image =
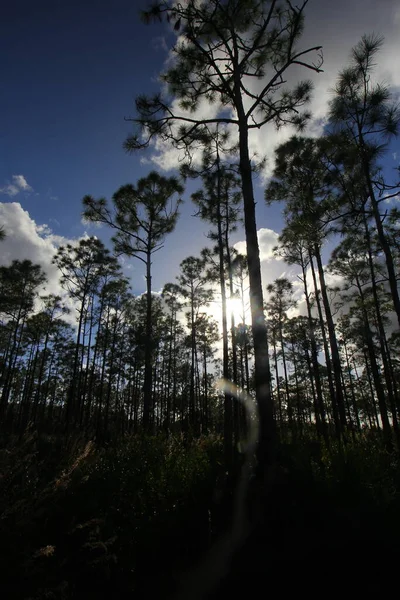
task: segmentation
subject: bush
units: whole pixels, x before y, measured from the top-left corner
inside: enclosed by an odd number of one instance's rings
[[[97,447],[94,443],[75,440],[66,447],[57,439],[40,439],[31,434],[21,444],[2,451],[0,457],[0,470],[3,474],[0,492],[2,516],[2,553],[0,559],[6,576],[1,583],[8,598],[107,598],[134,592],[151,582],[154,589],[173,585],[171,570],[177,573],[197,557],[208,545],[208,511],[217,471],[221,445],[219,438],[211,437],[189,442],[179,437],[172,438],[143,436],[125,437],[106,447]],[[17,576],[22,570],[27,575],[23,578]],[[151,570],[153,574],[151,581],[146,575]]]

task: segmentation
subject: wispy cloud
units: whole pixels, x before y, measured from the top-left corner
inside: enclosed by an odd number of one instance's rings
[[[6,185],[0,188],[0,194],[4,194],[13,197],[17,195],[22,192],[28,193],[33,192],[33,188],[29,185],[24,175],[20,174],[21,175],[12,175],[12,181],[6,183]]]

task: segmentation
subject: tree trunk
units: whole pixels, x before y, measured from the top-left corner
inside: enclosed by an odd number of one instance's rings
[[[386,335],[381,313],[378,291],[375,274],[375,267],[372,254],[372,246],[370,233],[368,223],[365,214],[363,214],[365,237],[367,244],[368,261],[371,277],[372,290],[374,301],[375,314],[383,366],[389,401],[393,417],[393,424],[398,445],[400,446],[400,434],[396,411],[396,405],[392,381],[392,373],[386,353]],[[384,398],[382,404],[386,404]],[[371,343],[372,341],[372,333],[371,335]],[[366,309],[364,309],[366,314]]]
[[[86,295],[83,295],[79,311],[79,315],[78,328],[75,348],[72,375],[69,390],[67,397],[66,414],[66,426],[68,431],[73,418],[77,416],[75,414],[76,398],[78,392],[79,394],[79,388],[77,391],[77,379],[79,359],[80,349],[80,342],[83,324],[84,313],[84,309],[86,301]]]
[[[284,346],[283,329],[281,318],[283,317],[281,312],[278,326],[279,328],[279,340],[281,348],[282,362],[284,372],[285,388],[287,400],[287,408],[288,412],[289,428],[291,431],[291,433],[295,435],[295,427],[293,423],[293,411],[291,403],[289,386],[288,379],[285,350]]]
[[[365,334],[371,368],[375,389],[377,394],[379,407],[381,415],[383,430],[387,442],[390,446],[391,440],[391,430],[387,410],[386,401],[375,353],[375,349],[367,311],[365,305],[365,300],[363,291],[360,282],[356,276],[356,283],[359,293],[361,301],[361,308],[364,322]]]
[[[321,257],[320,250],[316,243],[314,246],[314,253],[317,263],[323,303],[328,330],[335,384],[335,394],[341,429],[342,433],[346,427],[346,418],[341,378],[342,374],[341,364],[334,323],[330,307]]]
[[[273,412],[267,334],[263,305],[263,296],[259,247],[257,233],[251,162],[249,157],[248,138],[248,129],[239,87],[237,91],[237,107],[239,122],[239,148],[240,160],[239,165],[240,169],[244,207],[244,218],[250,288],[250,298],[252,329],[254,348],[255,387],[260,429],[259,460],[266,465],[274,463],[275,427]]]
[[[275,371],[276,382],[276,386],[278,402],[278,406],[280,426],[283,431],[283,424],[282,403],[280,387],[278,368],[277,352],[276,345],[275,334],[273,331],[272,345],[273,343],[273,355]]]
[[[227,313],[225,275],[224,252],[224,242],[222,228],[221,203],[222,202],[221,181],[221,177],[219,161],[219,156],[217,155],[217,226],[219,266],[219,273],[220,289],[222,305],[222,330],[223,352],[223,377],[225,381],[230,381],[229,362],[228,336]],[[225,464],[229,470],[232,466],[233,432],[232,421],[233,411],[232,409],[233,397],[226,393],[224,395],[224,446]]]
[[[228,277],[230,298],[234,298],[234,288],[232,271],[231,252],[229,244],[229,231],[228,210],[229,212],[228,200],[226,200],[226,215],[227,219],[225,229],[225,242],[226,260],[228,272]],[[237,347],[236,334],[235,317],[232,312],[230,325],[232,352],[232,367],[231,372],[233,383],[238,384],[237,356]],[[235,399],[232,406],[233,412],[233,430],[235,443],[233,449],[237,448],[240,440],[240,403]],[[237,454],[235,451],[235,459],[237,458]]]
[[[150,416],[152,400],[152,333],[152,305],[151,282],[151,253],[148,251],[146,258],[146,323],[145,346],[145,367],[143,391],[143,426],[145,431],[150,430]]]
[[[332,378],[332,368],[329,348],[326,336],[325,324],[324,322],[321,304],[319,296],[319,289],[317,283],[315,270],[311,251],[309,256],[312,275],[315,293],[315,295],[323,342],[324,351],[327,370],[329,393],[331,398],[333,419],[337,436],[340,437],[341,433],[336,396]]]
[[[327,442],[326,419],[325,408],[324,403],[318,358],[318,351],[315,337],[312,312],[306,277],[306,269],[304,263],[301,265],[303,280],[304,290],[306,302],[311,348],[312,374],[315,382],[315,387],[317,403],[316,420],[321,430],[321,433]],[[316,295],[319,293],[315,290]]]
[[[203,425],[204,425],[202,433],[206,435],[208,434],[209,423],[208,410],[208,384],[207,361],[207,349],[205,344],[204,346],[203,358],[204,366],[204,374],[203,372],[204,378],[204,412]]]

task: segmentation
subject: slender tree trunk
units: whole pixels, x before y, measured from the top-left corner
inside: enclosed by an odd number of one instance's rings
[[[173,379],[172,400],[172,419],[174,424],[176,420],[176,412],[177,404],[176,400],[177,390],[177,373],[176,375],[177,367],[177,354],[176,337],[174,337],[174,343],[173,366],[173,371],[174,375]],[[175,322],[174,330],[176,335],[176,320]]]
[[[193,285],[192,284],[191,294],[190,299],[191,297],[191,375],[190,382],[189,401],[189,405],[188,424],[193,430],[195,425],[195,350],[196,344],[195,323],[195,319],[194,302],[195,302]]]
[[[360,432],[361,430],[361,426],[359,417],[359,413],[356,400],[353,378],[349,359],[347,346],[345,342],[343,344],[345,355],[347,374],[348,374],[350,390],[352,401],[353,409],[356,421],[357,431]]]
[[[275,428],[273,413],[267,334],[264,312],[262,280],[259,247],[258,243],[251,163],[249,153],[247,120],[241,97],[241,75],[238,69],[235,73],[235,102],[239,123],[239,164],[244,205],[244,218],[250,288],[250,298],[252,329],[254,348],[254,365],[256,398],[259,417],[260,429],[259,460],[267,465],[274,462]]]
[[[92,366],[90,375],[86,413],[85,425],[88,427],[90,420],[90,415],[93,396],[94,379],[97,363],[99,347],[99,341],[101,337],[102,321],[104,309],[105,302],[105,298],[104,294],[101,294],[100,306],[98,316],[98,324],[96,338],[93,355],[92,362]]]
[[[195,414],[194,425],[195,423],[194,432],[197,435],[199,435],[199,427],[200,407],[199,405],[200,399],[201,388],[200,381],[199,352],[198,345],[196,338],[195,349]]]
[[[38,378],[35,395],[35,403],[39,405],[40,397],[40,392],[42,385],[43,377],[45,369],[47,355],[47,351],[49,342],[50,334],[50,329],[52,325],[53,314],[45,336],[44,345],[42,351],[42,356],[39,369]]]
[[[34,423],[38,422],[37,421],[37,416],[38,410],[39,396],[36,392],[34,395],[35,381],[35,372],[36,374],[39,358],[39,345],[38,343],[36,350],[34,359],[32,367],[32,372],[28,389],[28,394],[27,401],[31,408],[31,415],[29,419]],[[38,384],[36,382],[36,390]]]
[[[283,329],[281,318],[282,315],[280,315],[278,327],[279,327],[279,340],[281,348],[282,362],[284,373],[285,388],[287,401],[287,405],[289,425],[292,434],[295,435],[295,427],[293,423],[293,411],[291,403],[290,393],[288,379],[288,374],[287,370],[285,350],[284,346]]]
[[[99,392],[97,406],[97,431],[100,435],[101,431],[102,410],[104,391],[105,371],[106,367],[107,353],[107,348],[109,340],[109,328],[110,310],[110,306],[108,306],[107,311],[107,315],[104,335],[102,359]]]
[[[373,407],[374,413],[375,418],[378,430],[380,430],[381,429],[379,419],[376,402],[375,399],[374,388],[371,377],[370,372],[370,366],[368,356],[366,351],[364,348],[363,352],[366,371],[368,383],[370,391],[371,399]]]
[[[146,258],[146,283],[147,287],[146,292],[146,325],[145,358],[145,367],[143,393],[143,426],[146,432],[150,429],[150,418],[152,403],[152,357],[153,353],[152,344],[152,308],[151,279],[151,252],[148,250]]]
[[[343,394],[345,405],[345,409],[347,409],[347,417],[350,430],[352,435],[353,441],[355,440],[355,430],[352,417],[351,410],[347,389],[345,383],[344,374],[342,369],[341,374],[342,384]]]
[[[84,309],[86,301],[86,296],[84,293],[79,310],[79,315],[78,328],[75,348],[72,375],[67,397],[66,410],[66,426],[68,431],[74,417],[76,417],[75,413],[76,403],[76,398],[79,391],[77,384],[78,369],[80,352],[80,343],[82,331],[84,315]]]
[[[217,227],[219,267],[219,277],[222,308],[222,331],[223,353],[223,377],[225,381],[230,381],[229,360],[228,335],[226,290],[224,250],[224,242],[222,228],[221,204],[222,200],[221,181],[221,177],[219,159],[219,155],[217,154]],[[228,469],[232,467],[233,456],[232,452],[233,448],[233,412],[232,408],[233,398],[228,394],[224,392],[224,448],[225,462]]]
[[[19,418],[19,424],[18,426],[21,432],[25,429],[28,423],[31,406],[30,397],[34,380],[34,375],[38,354],[38,345],[32,344],[30,350],[26,366],[26,370],[20,403]]]
[[[47,377],[45,380],[44,392],[43,390],[41,401],[43,418],[46,422],[48,425],[51,421],[50,409],[47,413],[47,419],[46,416],[46,410],[47,400],[49,393],[50,384],[52,375],[53,365],[55,361],[55,357],[54,342],[53,345],[53,350],[50,354],[50,359],[49,364],[47,370]]]
[[[306,276],[306,271],[304,263],[302,263],[302,273],[308,320],[311,349],[312,371],[312,376],[315,382],[315,387],[317,402],[316,420],[320,425],[321,432],[325,440],[327,441],[326,418],[324,402],[322,388],[318,358],[318,351],[315,336],[312,312]],[[319,293],[315,290],[316,295]],[[318,414],[319,420],[317,417]]]
[[[356,283],[361,301],[361,307],[363,318],[365,331],[365,335],[369,358],[375,389],[377,394],[379,407],[381,415],[383,430],[387,442],[390,446],[391,440],[391,430],[388,416],[385,396],[378,365],[376,360],[375,349],[368,315],[365,304],[365,299],[362,287],[357,277],[356,278]]]
[[[229,222],[228,218],[229,210],[228,201],[226,198],[226,209],[225,242],[226,260],[228,272],[228,277],[230,298],[234,298],[234,287],[232,269],[231,252],[229,242]],[[238,384],[237,355],[237,349],[236,332],[235,317],[232,311],[231,316],[230,330],[231,332],[232,358],[232,377],[233,383]],[[237,448],[240,438],[240,403],[235,399],[232,406],[233,410],[233,430],[235,443],[233,449]],[[235,451],[235,459],[237,458],[237,454]]]
[[[80,414],[80,425],[82,425],[84,417],[86,413],[86,395],[88,387],[89,370],[91,349],[92,339],[93,323],[94,305],[94,295],[92,295],[91,302],[90,312],[89,327],[89,334],[87,355],[85,372],[81,397],[82,397],[82,404]]]
[[[305,352],[307,365],[310,378],[311,391],[312,395],[315,418],[317,430],[317,433],[319,437],[323,434],[325,441],[328,441],[327,435],[325,439],[326,431],[324,435],[323,429],[321,425],[321,416],[320,414],[318,400],[315,387],[315,382],[313,374],[313,368],[311,360],[310,355],[306,347]],[[325,430],[326,428],[326,422],[325,424]]]
[[[327,372],[328,383],[330,398],[331,398],[333,419],[337,437],[341,437],[341,429],[339,419],[337,403],[334,385],[333,384],[331,359],[326,334],[325,326],[319,294],[319,289],[317,283],[316,275],[312,256],[310,252],[309,258],[315,292],[315,296],[317,307],[320,325],[323,343]]]
[[[204,345],[203,352],[204,374],[204,429],[202,433],[206,435],[208,434],[209,426],[209,418],[208,395],[208,383],[207,360],[207,350],[206,345]]]
[[[114,325],[112,331],[111,346],[111,350],[109,358],[109,374],[107,390],[106,402],[105,406],[104,427],[104,434],[107,436],[109,425],[109,418],[111,398],[112,392],[113,376],[114,364],[115,360],[116,338],[116,334],[118,323],[118,316],[116,313],[114,316]]]
[[[400,434],[398,421],[396,411],[396,407],[395,394],[392,383],[394,379],[387,356],[386,349],[386,335],[380,308],[381,304],[379,298],[377,283],[376,284],[375,267],[372,252],[372,244],[368,222],[364,213],[363,218],[364,223],[365,239],[367,244],[368,258],[368,263],[370,271],[375,314],[376,316],[376,322],[384,372],[389,402],[393,417],[393,425],[398,445],[400,446]]]
[[[317,263],[321,292],[324,308],[328,331],[331,352],[333,371],[335,383],[335,394],[341,428],[343,432],[346,427],[346,418],[341,378],[342,374],[341,364],[334,323],[330,307],[320,251],[319,247],[316,243],[314,246],[314,252]]]
[[[353,359],[353,369],[355,373],[359,391],[364,405],[365,407],[365,412],[367,413],[367,417],[369,421],[370,427],[372,430],[372,425],[371,414],[369,410],[368,402],[363,389],[363,385],[360,379],[355,361]]]
[[[273,343],[273,354],[275,370],[276,384],[278,403],[279,419],[281,428],[283,429],[284,425],[283,423],[282,404],[279,377],[278,366],[277,353],[275,335],[273,332],[272,345]]]
[[[22,332],[25,319],[23,319],[21,325],[22,313],[22,307],[20,305],[15,323],[14,330],[11,337],[10,349],[8,355],[8,365],[5,369],[5,374],[1,398],[0,417],[5,416],[7,410],[13,375],[13,370],[16,356],[18,355],[18,350],[22,337]],[[25,290],[21,293],[23,294]]]
[[[293,339],[291,341],[293,361],[293,365],[295,382],[296,395],[297,417],[297,421],[299,429],[300,436],[302,436],[302,418],[300,402],[300,392],[298,374],[297,363],[295,351],[295,347]]]
[[[175,341],[176,315],[174,310],[172,310],[170,315],[171,323],[169,335],[168,353],[167,380],[166,413],[166,432],[168,437],[170,433],[171,413],[171,386],[172,370],[173,352],[175,349],[176,344]]]
[[[121,383],[123,368],[123,364],[122,358],[123,352],[121,351],[117,357],[117,379],[115,389],[115,412],[116,434],[122,433],[123,429],[124,414],[123,391],[121,393]]]

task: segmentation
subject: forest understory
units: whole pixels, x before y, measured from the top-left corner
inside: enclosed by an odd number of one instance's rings
[[[20,437],[3,437],[0,458],[1,597],[9,599],[87,599],[142,597],[169,598],[188,597],[218,598],[273,593],[304,593],[317,596],[328,593],[382,593],[391,587],[400,544],[400,507],[398,454],[389,452],[377,433],[369,432],[346,444],[326,446],[315,439],[313,430],[300,442],[280,442],[273,476],[267,484],[257,476],[248,484],[245,508],[251,527],[237,545],[226,570],[211,578],[202,596],[197,596],[198,590],[210,574],[207,556],[232,527],[232,499],[237,482],[224,476],[222,441],[216,434],[190,440],[180,436],[125,436],[117,442],[100,445],[78,437],[66,439],[56,435],[39,434],[33,430]]]

